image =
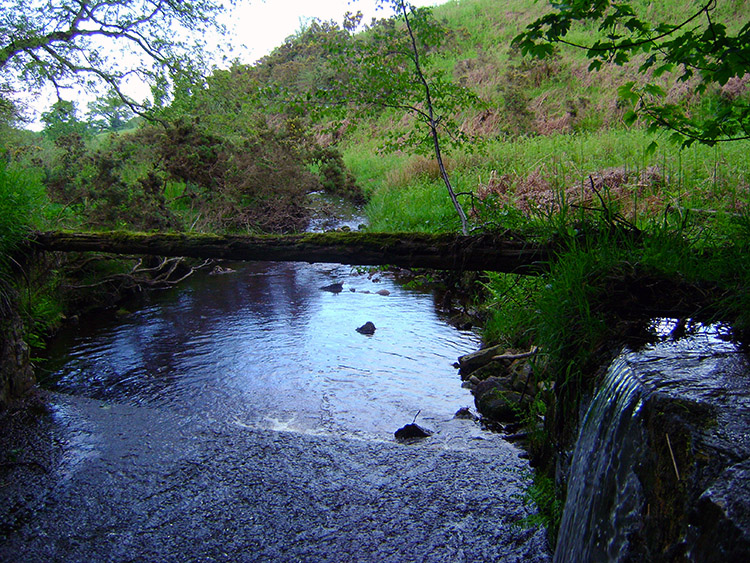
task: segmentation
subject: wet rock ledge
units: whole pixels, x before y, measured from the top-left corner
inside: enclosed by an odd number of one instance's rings
[[[459,357],[457,366],[464,385],[471,390],[475,400],[475,406],[485,419],[501,423],[514,423],[519,421],[539,392],[545,389],[537,384],[531,362],[538,361],[537,348],[526,351],[505,348],[501,346],[493,346]]]

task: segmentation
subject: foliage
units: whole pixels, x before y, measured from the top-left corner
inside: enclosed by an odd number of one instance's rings
[[[47,200],[39,176],[7,163],[4,159],[0,158],[0,261],[8,257],[23,240],[31,227],[42,220],[42,211]]]
[[[415,117],[425,128],[413,127],[397,138],[391,137],[386,145],[391,151],[410,147],[422,154],[433,153],[440,168],[443,181],[460,220],[464,234],[468,234],[468,223],[443,164],[442,153],[445,145],[457,146],[467,140],[454,120],[454,115],[461,109],[477,102],[469,90],[456,84],[435,64],[450,34],[433,18],[430,8],[417,8],[401,0],[381,0],[380,6],[387,5],[395,10],[399,17],[376,22],[368,31],[347,42],[336,44],[331,59],[335,80],[329,87],[318,90],[317,94],[324,104],[339,107],[354,105],[361,112],[369,111],[373,107],[388,108],[407,112]]]
[[[366,32],[353,36],[351,41],[333,46],[330,63],[336,71],[336,78],[329,88],[316,92],[324,102],[339,107],[353,106],[359,116],[383,108],[391,108],[409,113],[426,126],[396,133],[386,141],[388,150],[412,149],[419,154],[434,154],[434,138],[428,133],[433,125],[446,136],[442,146],[456,148],[468,140],[461,130],[454,117],[463,109],[479,102],[469,89],[454,83],[443,69],[439,68],[439,62],[449,49],[452,33],[433,17],[431,9],[414,7],[400,0],[384,1],[379,4],[392,6],[400,17],[375,22]]]
[[[537,510],[536,514],[526,519],[524,523],[530,526],[544,526],[548,531],[548,540],[551,543],[550,548],[554,552],[554,541],[561,521],[564,504],[552,478],[540,472],[533,473],[533,483],[526,492],[526,500],[534,503]]]
[[[88,113],[90,122],[92,127],[99,131],[107,131],[114,132],[122,130],[128,127],[130,122],[135,118],[135,114],[129,105],[123,101],[121,97],[114,90],[110,90],[107,94],[88,104]]]
[[[298,96],[303,98],[318,89],[332,89],[342,78],[334,75],[342,70],[336,65],[331,63],[330,54],[344,48],[351,41],[350,32],[361,22],[361,13],[356,14],[347,14],[342,28],[335,22],[313,20],[304,25],[302,29],[286,40],[283,44],[261,59],[248,72],[259,83],[271,88],[270,94],[281,94],[285,102],[293,101]]]
[[[174,124],[146,126],[133,133],[113,136],[95,146],[79,135],[69,134],[55,140],[56,153],[46,168],[45,182],[53,200],[75,210],[80,222],[88,228],[116,227],[140,230],[197,228],[222,231],[281,232],[303,228],[306,216],[303,200],[305,193],[321,189],[319,179],[308,170],[308,163],[293,144],[263,124],[256,124],[255,136],[241,137],[211,133],[197,121],[178,120]],[[334,150],[318,155],[320,172],[329,176],[329,188],[342,181],[341,189],[356,190],[353,179],[340,168],[341,158]]]
[[[633,124],[640,114],[650,122],[652,131],[665,126],[674,132],[672,139],[686,147],[697,141],[711,145],[721,141],[750,138],[750,97],[725,94],[715,98],[715,106],[708,115],[690,114],[680,105],[669,100],[665,89],[656,80],[667,73],[676,73],[678,82],[689,82],[700,95],[715,93],[733,81],[741,80],[750,68],[750,20],[740,21],[740,30],[732,31],[714,16],[720,0],[707,0],[681,17],[680,23],[659,22],[651,24],[650,17],[636,3],[611,0],[577,0],[564,3],[553,2],[554,11],[538,19],[513,41],[524,53],[539,57],[548,56],[554,52],[553,43],[562,43],[584,49],[591,60],[589,70],[598,70],[610,60],[621,66],[640,54],[644,54],[639,71],[651,73],[650,79],[639,85],[634,81],[627,81],[620,88],[620,97],[636,106],[624,116],[626,123]],[[568,38],[576,24],[596,21],[601,36],[592,43],[584,44]]]
[[[342,154],[332,146],[316,148],[310,155],[310,159],[317,167],[323,189],[328,193],[340,196],[356,204],[363,204],[365,200],[361,190],[351,172],[346,167]]]
[[[204,43],[200,36],[212,30],[221,29],[216,20],[216,14],[222,10],[222,3],[211,0],[147,0],[136,2],[128,0],[61,0],[54,2],[42,1],[0,0],[0,82],[3,100],[9,100],[16,94],[46,85],[53,85],[60,99],[64,90],[74,85],[100,92],[102,84],[116,92],[122,101],[136,111],[144,111],[145,105],[126,95],[121,86],[128,80],[139,80],[154,87],[157,101],[164,96],[173,75],[206,67],[203,59]]]
[[[0,158],[0,317],[4,316],[8,311],[13,299],[14,292],[12,286],[10,274],[11,268],[15,265],[12,258],[13,254],[25,238],[31,227],[42,222],[42,214],[46,201],[44,191],[38,177],[28,172],[8,164],[5,160]]]
[[[144,139],[160,154],[161,164],[170,178],[186,182],[186,191],[183,196],[189,196],[214,228],[256,232],[261,231],[281,232],[304,227],[305,213],[302,204],[303,195],[320,187],[317,180],[307,169],[300,155],[272,130],[259,124],[255,136],[237,142],[203,130],[198,123],[180,121],[165,129],[153,128]]]
[[[192,128],[210,137],[201,142],[207,151],[221,151],[222,146],[231,152],[249,151],[257,156],[256,172],[246,172],[248,183],[252,183],[257,192],[277,187],[280,194],[290,190],[296,182],[295,198],[282,199],[279,203],[293,203],[293,199],[302,197],[305,190],[323,189],[361,204],[362,193],[354,178],[348,170],[338,149],[321,135],[316,135],[309,117],[287,104],[279,105],[279,90],[294,89],[295,80],[285,74],[289,80],[271,87],[263,87],[259,81],[270,69],[297,62],[293,59],[284,61],[282,55],[275,52],[270,57],[275,63],[262,63],[253,68],[237,65],[226,71],[216,71],[207,79],[206,84],[180,89],[173,103],[162,115],[173,123],[170,131],[190,123]],[[332,33],[332,28],[312,25],[302,36]],[[207,187],[218,178],[212,171],[213,180],[191,178],[186,180]],[[287,55],[297,57],[297,50],[289,47]],[[276,166],[257,166],[264,162],[276,162]],[[261,169],[271,175],[259,177]],[[273,105],[269,105],[268,96],[272,96]],[[247,196],[249,188],[243,188]],[[243,166],[251,165],[248,160]]]
[[[43,131],[46,136],[53,141],[57,141],[66,136],[77,136],[83,138],[89,134],[89,129],[88,124],[79,120],[77,114],[76,103],[58,99],[48,111],[43,113],[41,117],[45,126]]]

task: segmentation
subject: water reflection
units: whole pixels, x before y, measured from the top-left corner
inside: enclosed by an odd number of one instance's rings
[[[380,283],[345,266],[327,264],[251,263],[231,265],[237,272],[219,276],[197,275],[181,288],[143,295],[139,301],[127,305],[134,312],[119,318],[104,319],[61,336],[50,348],[49,376],[42,376],[54,389],[101,399],[167,407],[183,414],[231,420],[247,426],[285,428],[309,432],[343,432],[351,434],[386,437],[421,409],[423,420],[448,420],[458,408],[472,403],[470,394],[462,389],[452,364],[457,356],[475,349],[480,342],[474,333],[454,329],[436,316],[432,296],[403,289],[384,277]],[[355,329],[370,320],[377,328],[374,336],[359,335]],[[345,285],[340,294],[321,291],[321,287],[337,281]],[[388,297],[375,293],[385,288]]]

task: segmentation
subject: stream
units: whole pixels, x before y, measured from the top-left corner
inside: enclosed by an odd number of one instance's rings
[[[456,330],[436,313],[432,295],[404,288],[385,275],[334,264],[223,263],[234,272],[218,275],[198,273],[176,289],[141,294],[115,314],[84,322],[55,339],[39,382],[49,390],[62,459],[0,547],[0,560],[10,560],[23,552],[25,561],[419,561],[549,561],[544,531],[521,522],[533,513],[523,498],[531,474],[518,449],[470,420],[453,418],[456,411],[473,403],[452,365],[457,356],[474,350],[481,344],[476,333]],[[403,444],[394,440],[393,431],[415,420],[435,434],[419,443]],[[356,332],[367,320],[376,325],[373,336]],[[340,293],[320,289],[341,282]]]
[[[456,357],[479,346],[479,339],[472,332],[456,330],[435,315],[432,295],[405,290],[384,276],[352,273],[349,266],[282,263],[229,264],[234,273],[210,276],[200,273],[176,291],[147,293],[139,302],[125,305],[133,310],[61,337],[53,344],[49,387],[59,391],[108,401],[163,407],[186,416],[201,416],[255,428],[355,436],[370,439],[388,439],[398,427],[409,422],[420,411],[419,420],[434,425],[472,402],[470,393],[462,388],[452,365]],[[359,334],[356,329],[369,320],[377,327],[373,336]],[[340,294],[319,289],[335,282],[344,284]]]

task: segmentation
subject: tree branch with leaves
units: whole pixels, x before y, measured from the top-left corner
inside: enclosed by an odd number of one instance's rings
[[[624,115],[625,122],[632,125],[640,116],[648,122],[650,132],[665,129],[672,132],[670,139],[686,147],[696,142],[711,145],[721,142],[750,139],[750,95],[746,89],[738,95],[716,95],[731,80],[741,80],[750,70],[750,16],[741,10],[722,22],[717,13],[721,0],[705,0],[674,22],[651,22],[647,14],[638,11],[634,2],[615,0],[573,0],[568,2],[550,2],[555,10],[533,22],[513,42],[524,54],[542,58],[553,54],[555,44],[563,44],[586,50],[591,70],[598,70],[605,63],[626,64],[638,56],[642,61],[638,70],[644,76],[651,74],[646,82],[627,81],[619,90],[620,97],[631,104],[633,109]],[[669,101],[666,90],[654,80],[669,74],[674,75],[676,81],[693,85],[695,93],[714,95],[714,105],[709,113],[696,112]],[[600,38],[586,44],[567,39],[575,25],[596,22]],[[725,2],[723,6],[726,12],[732,8]]]
[[[363,115],[385,108],[404,111],[414,116],[422,126],[412,128],[405,134],[390,139],[385,148],[398,149],[408,146],[423,154],[431,153],[436,159],[442,180],[461,223],[462,233],[469,234],[469,223],[452,185],[443,160],[443,151],[464,144],[468,140],[454,119],[463,110],[480,102],[470,90],[452,82],[435,64],[446,48],[446,40],[451,36],[433,17],[430,8],[417,8],[402,0],[379,0],[379,6],[391,8],[396,14],[395,18],[374,22],[365,32],[354,34],[355,26],[344,26],[351,34],[348,40],[331,44],[331,80],[325,87],[318,90],[316,101],[329,108],[351,111]]]
[[[5,93],[26,94],[29,89],[50,85],[56,90],[58,98],[62,98],[62,91],[77,85],[94,92],[113,91],[134,113],[142,113],[148,109],[150,103],[136,100],[122,87],[127,80],[134,79],[162,90],[155,94],[163,97],[175,74],[194,73],[208,66],[202,55],[205,51],[205,34],[212,30],[221,33],[223,29],[215,17],[224,9],[220,0],[30,0],[0,0],[0,82]]]

